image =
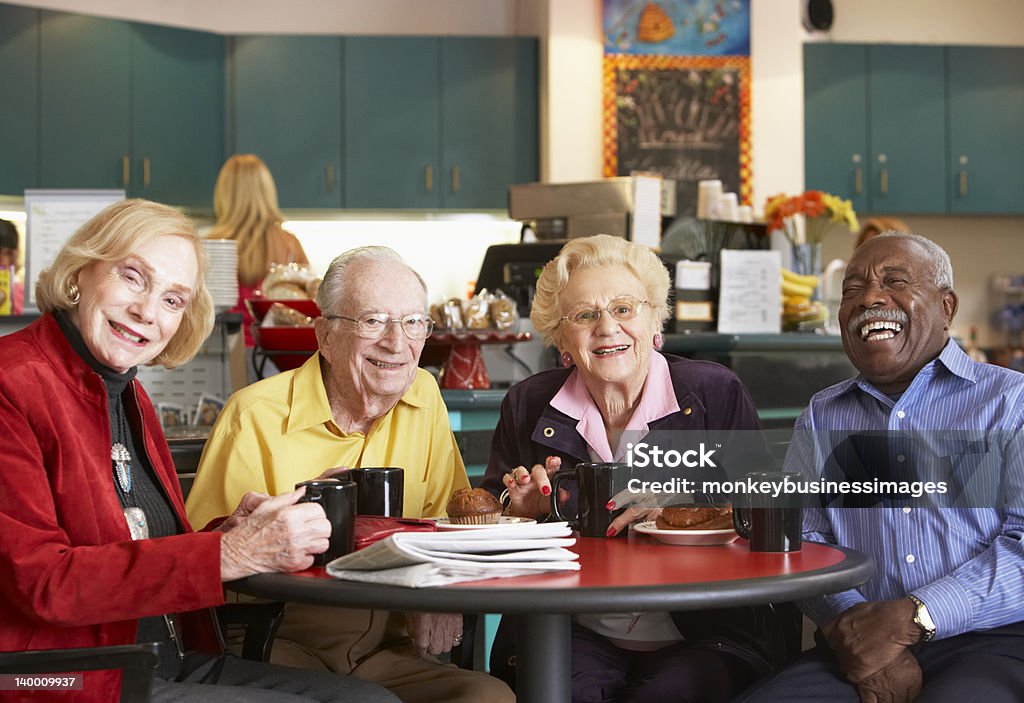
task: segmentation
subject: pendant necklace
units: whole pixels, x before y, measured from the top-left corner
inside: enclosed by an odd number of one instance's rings
[[[116,442],[112,444],[111,458],[114,463],[114,469],[116,478],[121,489],[125,494],[131,493],[132,487],[132,468],[130,462],[131,457],[126,447],[121,442]]]
[[[133,484],[131,456],[126,446],[120,442],[113,442],[111,450],[111,459],[113,463],[113,471],[115,479],[123,497],[122,503],[134,502],[131,496]],[[147,518],[142,508],[133,505],[122,508],[129,529],[132,540],[147,539],[149,535]],[[128,441],[129,435],[123,405],[117,413],[119,422],[120,438]]]

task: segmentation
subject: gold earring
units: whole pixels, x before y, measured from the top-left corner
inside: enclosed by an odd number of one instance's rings
[[[80,292],[78,287],[76,283],[73,282],[69,284],[68,291],[68,296],[70,301],[73,306],[78,304],[80,300]]]

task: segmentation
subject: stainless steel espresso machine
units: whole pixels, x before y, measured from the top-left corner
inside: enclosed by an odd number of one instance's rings
[[[632,219],[640,214],[639,208],[647,209],[649,204],[644,202],[637,187],[640,176],[610,178],[598,181],[575,183],[535,183],[509,186],[509,212],[512,219],[519,220],[532,229],[540,240],[562,240],[602,233],[630,238],[633,227]],[[659,179],[660,183],[660,200],[655,206],[663,217],[675,216],[675,181]]]

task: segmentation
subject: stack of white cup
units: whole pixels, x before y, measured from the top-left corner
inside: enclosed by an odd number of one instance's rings
[[[701,180],[698,184],[697,219],[709,219],[713,218],[712,209],[723,194],[722,187],[722,182],[719,180]]]
[[[711,219],[730,222],[735,222],[739,221],[738,199],[736,193],[732,192],[722,193],[721,197],[711,206],[710,214]]]
[[[748,205],[739,205],[737,194],[733,192],[723,192],[722,182],[718,180],[703,180],[698,182],[697,218],[731,222],[749,223],[753,221],[752,207]]]

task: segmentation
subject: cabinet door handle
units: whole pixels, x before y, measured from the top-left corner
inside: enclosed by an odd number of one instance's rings
[[[149,157],[143,157],[143,183],[144,187],[149,187],[151,180],[151,165]]]
[[[460,167],[456,165],[452,167],[451,172],[451,184],[453,193],[458,193],[460,189]]]
[[[431,165],[426,165],[424,171],[424,183],[425,191],[428,193],[432,192],[433,182],[433,169]]]
[[[861,167],[857,167],[854,174],[855,178],[854,191],[855,195],[861,195],[863,191],[863,170]]]
[[[121,159],[122,171],[122,183],[123,187],[128,188],[130,181],[130,159],[128,155],[123,155]]]
[[[883,168],[880,172],[880,195],[886,195],[888,191],[888,168]]]
[[[330,164],[325,167],[325,181],[326,189],[328,193],[333,193],[334,187],[334,168],[333,164]]]
[[[968,174],[966,169],[964,169],[959,172],[959,193],[960,197],[966,197],[968,194]]]

